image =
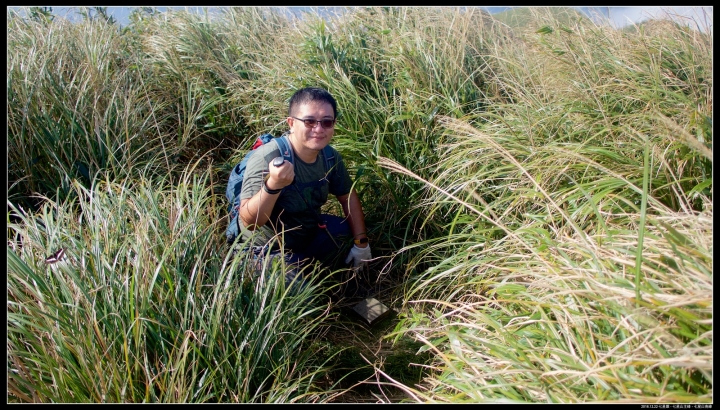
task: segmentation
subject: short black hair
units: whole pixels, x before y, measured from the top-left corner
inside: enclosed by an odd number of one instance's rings
[[[333,111],[333,117],[337,118],[337,103],[333,96],[326,90],[318,87],[308,87],[297,90],[289,100],[288,116],[293,116],[293,111],[296,106],[303,104],[314,102],[321,102],[331,104]]]

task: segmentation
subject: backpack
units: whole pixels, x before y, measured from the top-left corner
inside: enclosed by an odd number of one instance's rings
[[[245,169],[250,156],[255,152],[257,148],[268,143],[274,139],[277,143],[281,153],[285,159],[294,165],[294,160],[293,151],[285,134],[277,138],[267,133],[260,136],[256,141],[249,152],[247,152],[241,161],[233,169],[230,174],[226,191],[226,196],[229,202],[228,212],[230,221],[226,231],[227,243],[231,245],[239,234],[239,218],[240,196]],[[325,159],[325,168],[326,172],[334,167],[335,157],[329,144],[323,150],[323,156]],[[294,181],[291,185],[296,183]]]

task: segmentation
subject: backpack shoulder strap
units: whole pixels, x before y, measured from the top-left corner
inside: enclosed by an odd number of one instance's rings
[[[325,170],[328,171],[332,170],[332,169],[336,162],[335,154],[334,151],[330,145],[328,143],[323,149],[323,155],[325,162]]]
[[[284,134],[279,137],[275,139],[279,147],[281,154],[284,158],[286,160],[290,161],[293,165],[294,163],[293,151],[285,134]]]

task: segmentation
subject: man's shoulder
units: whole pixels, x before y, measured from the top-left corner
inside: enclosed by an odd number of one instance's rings
[[[270,161],[277,156],[279,152],[279,148],[276,141],[272,140],[252,150],[246,166],[249,172],[256,171],[259,169],[265,169]]]
[[[253,153],[253,156],[258,155],[256,156],[262,157],[266,156],[271,153],[278,152],[280,149],[277,139],[277,137],[260,146],[255,149],[255,153]]]

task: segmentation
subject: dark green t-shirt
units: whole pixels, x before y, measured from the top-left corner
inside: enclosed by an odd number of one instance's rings
[[[282,190],[272,211],[270,220],[254,232],[247,230],[240,222],[240,228],[244,242],[252,238],[250,245],[263,245],[276,235],[281,235],[285,248],[297,252],[302,252],[317,233],[321,207],[328,201],[328,194],[340,196],[350,193],[352,183],[349,174],[339,153],[332,147],[335,157],[333,169],[325,170],[324,151],[320,152],[315,162],[311,164],[303,162],[298,156],[294,155],[295,182]],[[253,197],[261,188],[271,160],[281,155],[276,140],[259,147],[255,153],[248,160],[244,176],[240,197],[241,201]],[[301,192],[305,200],[301,197]]]

